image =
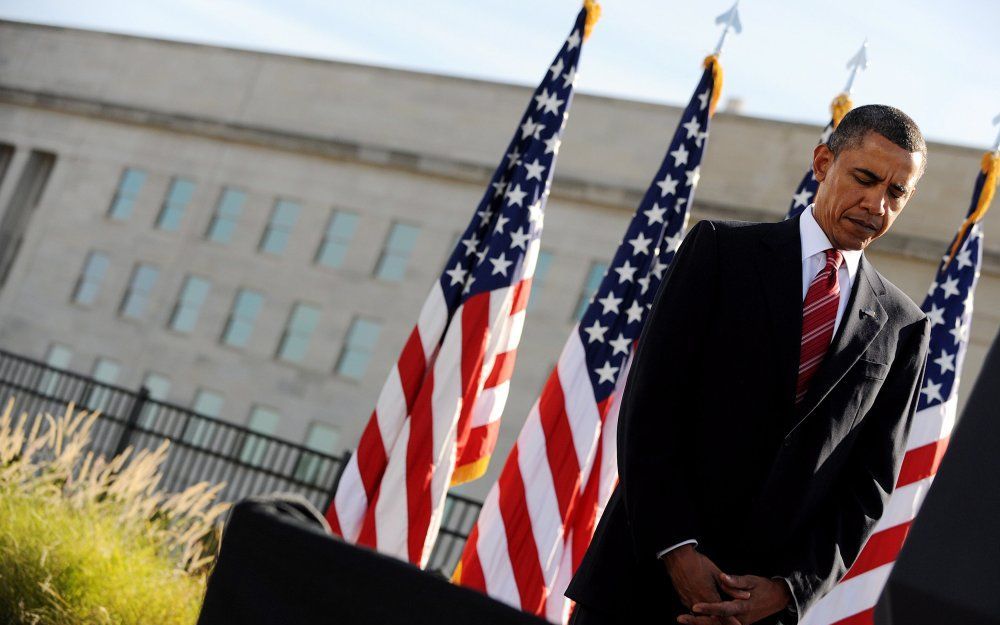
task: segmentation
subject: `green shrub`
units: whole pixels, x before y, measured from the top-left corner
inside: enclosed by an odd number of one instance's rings
[[[12,422],[13,399],[0,417],[0,623],[40,625],[118,624],[169,625],[194,624],[203,595],[205,578],[217,532],[215,524],[226,505],[213,503],[221,485],[198,484],[176,494],[159,493],[160,467],[166,456],[166,443],[157,450],[134,453],[130,450],[109,461],[85,450],[97,413],[82,411],[75,413],[72,404],[61,418],[44,415],[29,422],[25,414],[16,423]]]

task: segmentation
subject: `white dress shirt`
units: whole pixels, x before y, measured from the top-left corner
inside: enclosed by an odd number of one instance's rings
[[[826,263],[825,250],[835,247],[817,222],[813,213],[814,205],[810,204],[801,214],[799,225],[801,248],[802,278],[802,298],[804,303],[810,284]],[[840,300],[835,320],[833,335],[835,336],[846,308],[858,269],[862,252],[861,250],[840,250],[844,260],[838,271],[840,290]],[[658,558],[671,551],[686,544],[698,544],[696,539],[689,539],[678,543],[657,553]]]

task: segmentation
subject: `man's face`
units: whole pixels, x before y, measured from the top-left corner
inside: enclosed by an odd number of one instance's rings
[[[921,173],[923,156],[920,152],[911,153],[876,132],[868,132],[859,147],[844,149],[836,159],[826,145],[820,144],[814,151],[813,167],[815,176],[820,183],[815,199],[814,214],[818,223],[836,248],[846,250],[861,250],[887,232],[912,195]]]

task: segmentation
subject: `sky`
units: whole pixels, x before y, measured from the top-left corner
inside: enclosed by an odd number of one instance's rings
[[[847,62],[868,38],[870,67],[855,80],[854,103],[889,103],[911,114],[929,140],[989,149],[1000,129],[991,122],[1000,111],[1000,0],[744,0],[739,6],[744,32],[728,37],[722,59],[725,75],[722,101],[738,97],[746,115],[823,125],[829,119],[829,101],[844,88],[848,78]],[[534,86],[541,78],[572,25],[581,0],[0,0],[1,18],[400,68]],[[731,6],[731,0],[602,0],[603,14],[584,50],[577,86],[579,92],[676,105],[687,101],[700,75],[700,60],[715,48],[721,29],[713,19]]]

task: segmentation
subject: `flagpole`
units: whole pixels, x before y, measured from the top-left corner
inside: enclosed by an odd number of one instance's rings
[[[995,154],[996,153],[1000,154],[1000,131],[998,131],[998,134],[992,150]],[[1000,114],[993,118],[992,123],[996,126],[1000,126]]]
[[[721,53],[728,34],[732,29],[739,35],[742,31],[742,26],[739,17],[738,8],[739,0],[736,0],[733,6],[727,11],[716,17],[715,24],[725,24],[719,40],[714,52],[714,55],[718,57]]]
[[[852,94],[854,82],[859,73],[867,69],[869,62],[867,55],[868,43],[867,37],[859,50],[847,63],[847,68],[851,71],[846,85],[843,92],[848,95]]]

